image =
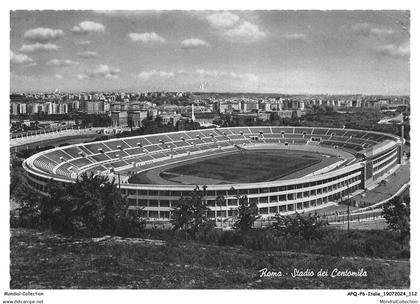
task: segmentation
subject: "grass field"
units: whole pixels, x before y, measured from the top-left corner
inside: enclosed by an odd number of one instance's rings
[[[225,181],[231,183],[244,183],[272,181],[317,163],[321,162],[322,158],[316,154],[296,151],[278,151],[280,150],[264,151],[246,151],[213,158],[206,159],[170,168],[161,173],[161,177],[170,180],[175,179],[179,176],[191,176],[216,179]]]

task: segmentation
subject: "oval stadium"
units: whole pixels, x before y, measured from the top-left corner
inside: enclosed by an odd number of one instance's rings
[[[129,137],[61,147],[41,152],[30,157],[22,164],[28,173],[30,185],[41,192],[45,192],[45,186],[50,180],[63,183],[73,183],[81,173],[90,172],[115,178],[122,193],[127,196],[131,208],[139,208],[143,217],[153,221],[169,221],[172,203],[187,195],[198,186],[206,186],[206,201],[211,217],[226,219],[235,215],[238,204],[238,195],[246,195],[249,200],[257,203],[262,218],[268,218],[278,214],[288,214],[296,212],[313,211],[323,208],[345,196],[351,197],[364,191],[378,179],[401,164],[403,140],[399,137],[383,133],[346,129],[299,127],[241,127],[205,129]],[[218,196],[224,196],[226,204],[221,206],[215,202]]]

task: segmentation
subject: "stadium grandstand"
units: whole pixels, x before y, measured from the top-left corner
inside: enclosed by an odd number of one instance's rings
[[[211,211],[209,216],[225,218],[233,216],[238,208],[238,195],[246,195],[250,201],[256,202],[262,217],[321,209],[332,202],[336,202],[344,196],[349,197],[363,192],[379,178],[402,163],[402,138],[388,134],[347,129],[296,127],[261,127],[216,128],[138,136],[65,146],[41,152],[30,157],[22,164],[28,173],[31,186],[41,192],[45,192],[46,184],[50,181],[65,183],[72,183],[84,172],[108,176],[118,180],[120,191],[127,196],[131,208],[139,208],[143,217],[158,221],[169,221],[172,203],[187,195],[197,186],[206,185],[206,202]],[[220,181],[212,183],[210,179],[194,179],[189,182],[177,182],[166,180],[161,174],[145,183],[136,181],[136,177],[140,174],[171,167],[202,159],[218,157],[246,151],[263,151],[268,149],[281,153],[286,151],[294,153],[306,152],[320,155],[329,160],[315,165],[311,163],[301,170],[295,170],[278,178],[265,181],[251,182],[242,182]],[[225,204],[221,206],[215,203],[218,196],[225,197]]]

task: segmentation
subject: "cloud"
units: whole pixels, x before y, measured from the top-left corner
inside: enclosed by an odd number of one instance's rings
[[[64,32],[62,30],[58,29],[45,28],[39,27],[40,28],[36,28],[26,31],[23,36],[24,39],[30,41],[35,42],[44,43],[57,40],[63,36],[64,36]]]
[[[224,80],[234,80],[241,81],[254,82],[258,81],[258,77],[254,74],[250,73],[241,73],[212,70],[196,69],[198,70],[188,72],[184,70],[170,71],[159,70],[141,71],[136,77],[144,81],[157,78],[166,78],[183,77],[187,76],[195,78],[208,78]]]
[[[35,64],[32,58],[24,54],[17,54],[10,50],[10,60],[11,64],[20,65],[31,65]]]
[[[223,28],[229,28],[233,26],[239,21],[240,17],[227,11],[223,11],[225,12],[221,12],[215,13],[206,17],[211,26],[218,29]]]
[[[352,26],[352,30],[356,33],[364,35],[368,35],[370,34],[370,30],[371,28],[370,24],[366,23],[357,23],[359,24],[355,24]]]
[[[147,80],[153,77],[170,78],[174,77],[178,72],[169,71],[165,71],[159,70],[161,71],[155,70],[151,70],[149,71],[143,71],[138,74],[137,77],[143,80]]]
[[[63,79],[63,75],[59,74],[55,74],[55,78],[59,79]]]
[[[57,45],[49,43],[44,44],[38,43],[34,43],[36,44],[25,44],[21,46],[20,51],[21,52],[25,53],[29,53],[44,52],[56,51],[60,48]]]
[[[75,44],[81,46],[88,46],[92,43],[91,42],[90,40],[83,40],[79,41],[75,41]]]
[[[83,58],[93,58],[98,57],[98,53],[93,51],[82,51],[77,53],[77,56]]]
[[[220,73],[219,71],[213,70],[207,70],[199,69],[195,71],[197,72],[196,73],[200,75],[201,76],[215,77],[219,77]]]
[[[165,43],[166,40],[165,39],[154,32],[147,32],[145,33],[129,33],[128,36],[132,42],[149,43]]]
[[[107,16],[114,17],[125,17],[123,18],[132,17],[137,17],[147,15],[159,15],[163,13],[165,11],[159,10],[95,10],[94,13]]]
[[[78,65],[80,63],[71,60],[65,59],[52,59],[47,62],[47,65],[57,67],[66,67],[74,65]]]
[[[237,79],[249,81],[253,82],[257,82],[259,79],[257,75],[251,73],[247,73],[245,74],[239,74]]]
[[[222,71],[212,70],[208,70],[198,69],[197,71],[196,69],[196,74],[201,77],[205,77],[223,79],[231,79],[245,81],[249,81],[254,82],[258,81],[258,76],[254,74],[250,73],[243,73],[245,74],[239,73]]]
[[[366,23],[357,23],[359,24],[355,24],[352,26],[352,30],[357,34],[365,36],[373,35],[376,36],[380,36],[380,37],[392,35],[395,31],[389,28],[376,28],[371,25],[372,24]]]
[[[116,68],[113,68],[107,65],[98,65],[96,68],[90,71],[87,71],[85,75],[91,78],[103,78],[111,80],[112,79],[117,79],[120,72],[120,69]]]
[[[382,36],[386,35],[390,35],[394,33],[394,30],[387,28],[371,28],[371,29],[370,33],[374,35]]]
[[[225,37],[233,41],[246,43],[253,42],[257,41],[265,37],[267,35],[262,31],[260,30],[258,26],[247,21],[245,21],[240,25],[238,26],[228,30],[224,32]]]
[[[266,33],[261,30],[257,25],[246,20],[242,18],[235,14],[231,13],[227,11],[222,11],[224,12],[219,12],[206,16],[206,18],[209,23],[211,27],[215,28],[220,35],[229,40],[235,42],[240,42],[247,43],[254,42],[266,37]]]
[[[83,22],[82,22],[72,28],[72,32],[76,34],[82,34],[84,35],[92,33],[101,33],[105,31],[105,26],[102,24],[91,21],[85,21]]]
[[[283,38],[287,40],[298,41],[306,41],[307,39],[307,35],[302,33],[291,33],[283,35]]]
[[[181,48],[186,49],[195,49],[203,47],[208,47],[209,45],[206,41],[196,38],[188,38],[190,39],[186,39],[181,42]]]
[[[84,80],[88,78],[88,76],[84,74],[77,74],[76,77],[78,80]]]
[[[410,47],[408,43],[407,43],[403,45],[389,44],[381,46],[376,49],[380,54],[387,56],[395,57],[400,58],[406,58],[410,56]]]

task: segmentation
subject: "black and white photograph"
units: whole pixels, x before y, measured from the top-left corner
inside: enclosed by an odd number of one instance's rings
[[[8,9],[10,58],[8,75],[9,89],[3,96],[8,99],[9,147],[4,158],[11,176],[5,190],[10,193],[7,205],[8,282],[3,288],[3,303],[57,303],[46,299],[49,290],[207,290],[310,290],[341,290],[340,297],[379,303],[418,303],[412,277],[410,181],[411,157],[410,35],[413,16],[411,9],[244,9],[239,5],[234,9],[76,9]]]

